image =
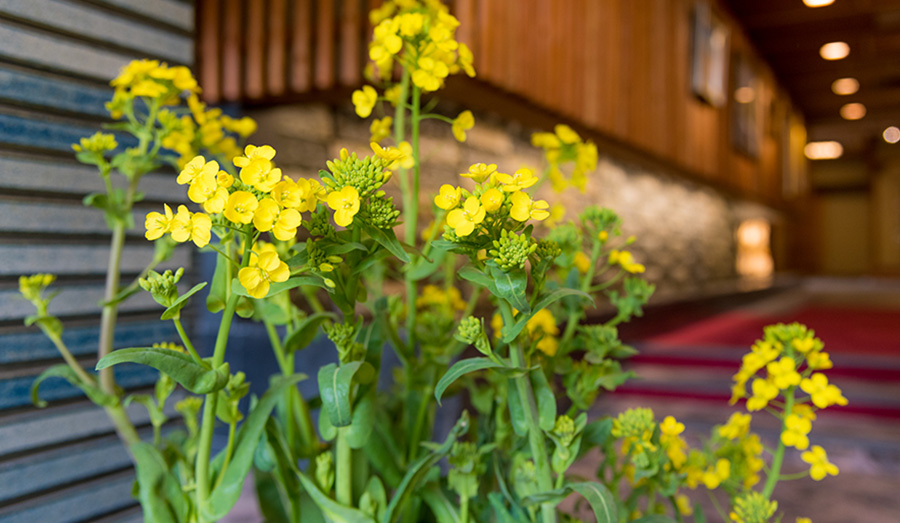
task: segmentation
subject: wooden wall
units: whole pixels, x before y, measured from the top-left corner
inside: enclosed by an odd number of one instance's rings
[[[760,79],[756,102],[760,152],[755,159],[737,151],[732,144],[732,103],[717,109],[693,96],[690,86],[691,48],[691,13],[696,0],[454,0],[450,7],[461,22],[457,37],[471,47],[476,58],[477,81],[449,82],[456,87],[441,94],[465,103],[481,98],[478,89],[490,88],[518,104],[507,116],[514,118],[534,108],[550,116],[543,121],[564,120],[601,142],[605,139],[664,167],[741,196],[777,205],[782,202],[787,115],[798,116],[768,68],[757,57],[745,35],[720,2],[712,1],[714,12],[731,27],[731,50],[749,57]],[[365,13],[379,0],[224,0],[200,0],[198,7],[199,37],[198,58],[208,101],[216,102],[273,103],[318,99],[335,100],[360,84],[370,29]],[[802,145],[794,141],[792,154],[802,156]]]
[[[95,169],[76,163],[71,144],[98,131],[107,120],[104,104],[113,95],[108,83],[130,59],[152,58],[190,66],[193,60],[194,5],[186,0],[0,0],[0,522],[141,521],[140,512],[132,495],[133,475],[128,458],[104,412],[90,404],[79,392],[57,378],[46,381],[41,395],[52,403],[46,410],[33,407],[28,393],[35,376],[62,360],[53,346],[36,328],[24,328],[23,319],[34,311],[18,294],[18,275],[42,272],[57,273],[59,294],[49,311],[61,318],[67,330],[63,338],[84,367],[94,369],[99,328],[99,314],[108,254],[109,233],[101,212],[81,205],[84,195],[104,188]],[[174,329],[159,321],[160,308],[145,292],[124,303],[115,342],[117,348],[177,339]],[[147,199],[135,208],[135,222],[143,225],[145,213],[160,207],[160,203],[184,200],[183,190],[174,183],[174,173],[146,175],[141,184]],[[123,260],[124,282],[132,280],[152,257],[153,248],[137,228],[129,233]],[[128,388],[144,387],[155,381],[155,371],[135,366],[118,374],[120,384]],[[129,411],[145,434],[149,425],[146,410],[134,404]],[[167,268],[191,265],[190,249],[179,249]]]

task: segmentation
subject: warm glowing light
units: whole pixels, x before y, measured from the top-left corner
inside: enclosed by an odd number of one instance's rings
[[[807,158],[811,160],[822,160],[839,158],[843,153],[843,147],[839,142],[833,141],[821,141],[819,142],[811,142],[806,145],[804,149],[804,152]]]
[[[865,106],[860,103],[848,103],[841,107],[840,113],[843,118],[847,120],[858,120],[865,117],[867,111]]]
[[[738,273],[744,277],[765,279],[771,277],[774,267],[773,260],[770,249],[771,224],[763,219],[749,219],[742,222],[738,228],[736,236],[737,242],[737,253],[736,268]]]
[[[803,3],[808,7],[814,8],[827,6],[832,4],[835,0],[803,0]]]
[[[844,42],[839,41],[837,42],[832,42],[824,44],[820,49],[820,53],[821,57],[827,60],[839,60],[848,56],[850,52],[850,48],[848,44]]]
[[[735,101],[741,104],[747,104],[752,102],[755,98],[755,90],[751,87],[747,86],[743,86],[735,90],[734,95]]]
[[[884,130],[883,135],[884,140],[889,143],[894,144],[900,141],[900,128],[894,126],[890,126]]]
[[[834,81],[832,85],[832,90],[835,94],[842,95],[851,95],[856,93],[859,89],[859,83],[857,79],[850,77],[845,78],[841,78]]]

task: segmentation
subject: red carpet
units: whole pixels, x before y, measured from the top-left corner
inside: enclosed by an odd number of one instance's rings
[[[832,353],[851,354],[892,355],[900,356],[900,311],[890,311],[882,309],[870,309],[811,306],[777,316],[758,315],[745,312],[731,312],[693,323],[683,328],[643,340],[661,345],[691,346],[695,348],[720,348],[730,346],[748,349],[754,341],[761,338],[764,326],[780,322],[785,323],[800,322],[815,330],[817,336],[825,342],[825,350]]]

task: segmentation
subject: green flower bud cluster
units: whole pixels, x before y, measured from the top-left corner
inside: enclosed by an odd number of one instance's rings
[[[355,324],[339,323],[334,323],[330,325],[324,325],[323,328],[328,338],[334,343],[339,355],[340,362],[343,364],[362,359],[364,349],[362,344],[356,342],[357,328]]]
[[[316,471],[315,475],[317,483],[324,493],[329,493],[333,487],[335,476],[333,457],[331,451],[325,451],[316,456]]]
[[[451,467],[448,476],[448,482],[451,488],[462,498],[471,499],[477,495],[479,483],[478,479],[484,472],[485,467],[481,459],[481,454],[475,444],[470,442],[455,442],[448,460]]]
[[[334,255],[326,255],[325,251],[318,246],[317,243],[310,239],[306,241],[307,263],[307,267],[311,270],[319,272],[333,272],[335,264],[339,264],[344,261],[340,256]]]
[[[324,184],[331,190],[338,190],[346,186],[352,186],[358,190],[360,198],[364,199],[382,187],[391,176],[385,170],[385,165],[381,158],[364,157],[360,159],[355,153],[348,154],[342,150],[341,158],[326,162],[331,174],[330,176],[322,176]]]
[[[553,429],[553,434],[559,439],[560,443],[566,446],[570,445],[575,435],[575,422],[568,416],[564,415],[557,418]]]
[[[582,211],[580,218],[585,227],[589,227],[597,231],[608,230],[617,235],[620,234],[621,219],[613,210],[606,208],[602,208],[595,206],[589,206]]]
[[[513,465],[513,484],[515,492],[521,499],[538,492],[536,466],[532,460],[523,460],[519,454]]]
[[[597,363],[590,362],[585,358],[572,364],[571,370],[563,377],[563,383],[566,388],[567,394],[577,409],[586,411],[593,404],[601,389],[612,391],[633,375],[633,371],[623,372],[619,360],[605,359]]]
[[[182,416],[191,436],[195,436],[199,431],[199,427],[197,419],[199,413],[203,405],[203,397],[192,396],[179,401],[175,404],[175,408]]]
[[[514,269],[523,269],[529,255],[535,252],[538,245],[527,236],[514,233],[503,229],[499,240],[494,240],[492,243],[495,248],[488,251],[502,270],[507,271]]]
[[[732,519],[739,523],[767,523],[776,511],[778,506],[777,501],[769,501],[760,493],[755,491],[752,491],[737,498],[736,497]]]
[[[652,410],[648,408],[633,408],[621,413],[613,422],[612,435],[618,438],[632,437],[641,439],[652,433],[656,426]]]
[[[601,324],[580,326],[578,335],[579,345],[587,351],[585,358],[592,363],[598,363],[607,358],[613,358],[620,359],[629,357],[637,353],[633,348],[622,343],[618,336],[618,332],[616,326],[608,326]]]
[[[537,242],[537,247],[535,251],[536,256],[542,261],[547,260],[551,261],[557,257],[562,253],[562,250],[556,242],[550,240],[542,239]]]
[[[82,152],[82,151],[99,154],[113,150],[118,146],[114,135],[112,134],[98,132],[89,137],[81,139],[79,144],[73,144],[73,149],[77,152]]]
[[[573,253],[581,250],[582,243],[582,239],[580,231],[575,225],[570,222],[561,225],[550,230],[545,239],[556,243],[562,253]]]
[[[19,291],[25,299],[31,302],[41,311],[42,307],[45,314],[46,312],[46,306],[49,302],[51,298],[43,298],[43,293],[49,285],[50,285],[56,280],[56,276],[51,274],[37,274],[30,276],[19,276]]]
[[[483,320],[473,316],[469,316],[462,319],[457,330],[456,339],[465,343],[474,345],[480,353],[490,356],[492,352],[491,346],[487,334],[485,333]]]
[[[229,377],[229,380],[224,390],[219,391],[219,399],[216,414],[219,419],[225,423],[232,424],[237,423],[243,419],[243,416],[239,409],[239,401],[249,393],[249,382],[246,382],[246,377],[244,372],[239,371]]]
[[[385,197],[383,191],[378,191],[373,198],[369,200],[361,210],[360,214],[366,222],[380,229],[389,229],[396,225],[400,212],[396,207],[391,197]]]
[[[556,420],[553,430],[547,434],[555,444],[555,448],[551,460],[551,466],[556,474],[563,475],[574,462],[578,454],[581,443],[581,434],[587,423],[587,415],[583,413],[574,420],[570,417],[566,415],[559,416]]]
[[[335,233],[334,227],[330,221],[330,213],[324,208],[326,207],[320,205],[317,211],[311,214],[309,220],[303,222],[311,236],[326,237],[324,238],[332,237]]]
[[[173,305],[179,296],[177,285],[184,273],[184,268],[180,268],[173,274],[172,270],[167,270],[162,274],[152,271],[149,272],[148,278],[143,278],[139,279],[139,286],[146,291],[150,292],[156,302],[167,308]]]

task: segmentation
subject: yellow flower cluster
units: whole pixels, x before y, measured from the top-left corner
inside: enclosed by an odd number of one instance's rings
[[[660,442],[664,449],[669,460],[671,467],[679,471],[688,458],[684,451],[687,447],[687,443],[680,435],[685,429],[684,424],[679,422],[672,416],[667,416],[659,426],[660,430]]]
[[[429,284],[424,286],[420,295],[416,300],[416,307],[421,309],[427,307],[448,307],[454,310],[463,311],[466,307],[466,302],[462,299],[460,291],[455,287],[451,287],[444,289],[433,284]]]
[[[544,132],[532,134],[532,145],[542,148],[549,165],[549,177],[553,188],[557,191],[563,191],[570,183],[584,193],[586,186],[588,173],[596,169],[598,161],[598,153],[596,145],[590,141],[586,142],[572,129],[568,125],[560,124],[555,127],[554,133]],[[573,165],[570,177],[566,179],[561,167],[569,163]]]
[[[180,94],[186,91],[190,93],[199,93],[200,89],[189,68],[182,66],[169,67],[166,63],[155,60],[134,60],[121,69],[119,76],[111,81],[111,86],[115,88],[113,100],[106,105],[112,113],[114,119],[123,117],[122,106],[135,97],[141,97],[160,100],[163,105],[173,105],[178,103]]]
[[[413,83],[424,91],[436,91],[442,86],[446,77],[461,70],[471,77],[475,75],[473,64],[473,55],[466,45],[456,41],[455,34],[459,22],[439,0],[395,0],[386,2],[370,14],[370,20],[374,27],[374,35],[369,47],[369,56],[383,79],[390,78],[395,60],[399,62],[410,71]]]
[[[618,264],[627,272],[633,274],[646,272],[645,266],[636,262],[635,261],[631,252],[623,250],[614,250],[609,253],[608,262],[611,265]]]
[[[489,217],[501,222],[508,216],[514,220],[523,223],[531,219],[543,220],[550,216],[547,202],[542,200],[535,201],[523,190],[535,184],[538,180],[530,169],[522,168],[511,175],[498,172],[495,164],[478,163],[471,166],[468,172],[459,175],[474,180],[478,185],[473,192],[447,184],[442,185],[439,193],[434,199],[435,206],[448,212],[446,220],[458,238],[468,236]]]

